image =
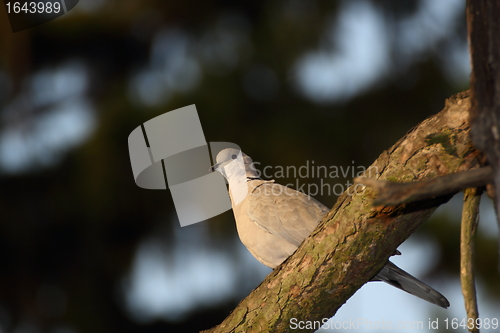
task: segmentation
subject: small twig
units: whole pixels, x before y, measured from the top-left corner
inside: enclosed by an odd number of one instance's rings
[[[478,316],[478,310],[475,285],[475,240],[474,238],[479,217],[479,206],[482,189],[470,188],[464,191],[464,201],[462,213],[460,247],[460,278],[468,320],[468,331],[475,333],[479,333],[479,329],[476,324]]]
[[[447,175],[428,180],[413,182],[403,183],[365,178],[355,178],[353,183],[361,184],[372,187],[379,193],[373,204],[375,206],[384,205],[393,206],[411,202],[454,193],[458,192],[467,188],[476,188],[484,186],[489,183],[493,182],[493,172],[490,166]]]

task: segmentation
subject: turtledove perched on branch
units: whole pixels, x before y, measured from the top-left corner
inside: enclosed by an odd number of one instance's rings
[[[259,172],[255,169],[252,159],[238,149],[227,148],[218,153],[215,164],[212,169],[221,172],[228,182],[233,211],[240,239],[254,257],[264,265],[274,268],[281,264],[285,259],[292,255],[302,242],[306,239],[328,212],[328,208],[316,200],[303,193],[270,181],[259,179]],[[449,307],[449,302],[443,295],[398,267],[389,261],[372,280],[385,282],[408,293],[444,308]]]

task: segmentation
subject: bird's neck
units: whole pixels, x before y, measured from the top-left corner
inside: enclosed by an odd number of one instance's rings
[[[248,193],[250,187],[248,183],[249,182],[260,179],[259,175],[256,169],[252,166],[245,165],[245,168],[244,168],[237,164],[233,165],[230,170],[226,170],[226,177],[229,184],[229,187],[232,203],[234,207],[244,200]]]

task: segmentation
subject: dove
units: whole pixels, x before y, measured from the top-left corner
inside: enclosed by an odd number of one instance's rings
[[[268,267],[275,268],[292,255],[299,246],[305,240],[328,213],[329,209],[317,200],[301,192],[285,186],[278,184],[273,180],[263,180],[250,157],[238,149],[226,148],[219,152],[216,157],[216,164],[212,167],[212,171],[218,171],[224,176],[229,185],[229,193],[238,233],[240,240],[257,260]],[[440,293],[400,268],[389,260],[371,281],[382,281],[422,299],[446,309],[450,305],[447,299]]]

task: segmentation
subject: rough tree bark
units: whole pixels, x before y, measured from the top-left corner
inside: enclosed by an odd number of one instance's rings
[[[490,195],[494,197],[497,222],[500,227],[500,172],[500,0],[467,0],[467,18],[469,45],[472,69],[471,78],[471,111],[470,115],[471,137],[475,147],[484,153],[488,162],[493,168],[495,173],[494,180],[494,191],[488,191]]]
[[[364,284],[379,271],[398,246],[412,234],[432,213],[439,205],[449,200],[452,194],[395,206],[383,206],[375,207],[371,204],[376,196],[375,191],[368,188],[361,190],[360,185],[352,185],[338,200],[325,219],[291,257],[276,269],[247,297],[234,310],[221,324],[204,332],[290,332],[290,319],[317,321],[332,317],[341,306]],[[417,181],[476,168],[480,165],[476,153],[470,141],[468,120],[470,103],[468,91],[449,98],[441,112],[427,119],[411,130],[391,148],[383,152],[366,172],[365,177],[384,180],[407,181]],[[304,329],[303,332],[311,332],[315,329]]]

